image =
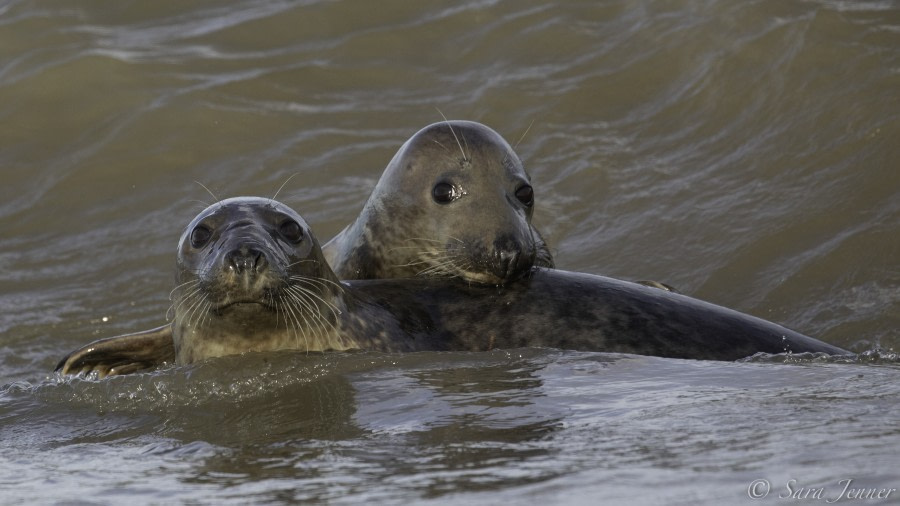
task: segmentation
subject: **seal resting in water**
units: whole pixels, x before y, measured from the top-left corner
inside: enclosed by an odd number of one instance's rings
[[[483,124],[469,121],[443,121],[423,128],[404,143],[388,165],[357,219],[323,247],[324,256],[340,279],[415,277],[457,277],[475,283],[503,284],[523,275],[534,266],[553,267],[553,258],[541,235],[531,224],[535,198],[530,179],[516,153],[498,133]],[[142,362],[129,364],[128,369],[153,367],[152,360],[171,361],[172,327],[164,326],[119,337],[119,344],[131,350],[136,342],[148,355]],[[104,350],[116,354],[115,341],[106,341]],[[653,282],[640,282],[648,285],[671,290],[669,286]]]
[[[62,359],[57,368],[65,374],[96,370],[102,375],[136,371],[148,363],[157,364],[172,359],[179,364],[241,352],[289,349],[313,351],[362,349],[391,352],[437,350],[481,350],[535,346],[696,359],[734,360],[757,353],[810,352],[845,355],[849,352],[766,321],[678,294],[604,277],[535,267],[523,278],[503,286],[474,285],[459,279],[397,279],[340,281],[326,263],[319,244],[303,218],[283,204],[260,198],[234,198],[212,205],[197,216],[184,231],[179,243],[171,343],[168,347],[129,336],[96,341]]]
[[[535,199],[533,187],[520,159],[503,137],[485,125],[469,121],[445,121],[424,127],[403,144],[388,165],[357,219],[323,247],[325,257],[340,279],[365,279],[425,276],[449,276],[486,284],[503,284],[519,277],[535,266],[553,267],[552,257],[541,235],[531,224]]]

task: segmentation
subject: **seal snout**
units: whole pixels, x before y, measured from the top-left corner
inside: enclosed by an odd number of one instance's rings
[[[268,264],[266,257],[262,251],[256,248],[244,245],[229,251],[225,256],[225,268],[237,274],[253,276],[262,272],[267,268]]]
[[[518,251],[498,251],[496,266],[496,272],[500,278],[505,279],[509,278],[516,270],[517,261],[520,255]]]
[[[521,242],[509,236],[503,236],[494,243],[494,249],[490,265],[490,269],[495,276],[503,281],[509,281],[518,277],[526,271],[530,269],[535,259],[535,253],[533,244],[530,248],[525,248]]]
[[[211,270],[206,278],[202,288],[218,310],[238,304],[252,303],[266,305],[272,291],[279,283],[278,268],[273,270],[272,259],[264,246],[259,246],[253,243],[243,243],[224,250],[220,257],[218,269]]]
[[[226,296],[226,300],[250,298],[254,299],[262,295],[267,288],[271,286],[274,280],[268,255],[264,248],[258,247],[252,244],[241,244],[229,250],[223,255],[221,273],[217,282],[219,288]]]

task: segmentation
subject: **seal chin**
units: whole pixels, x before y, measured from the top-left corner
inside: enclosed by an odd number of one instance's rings
[[[489,272],[479,271],[458,271],[457,276],[468,282],[473,283],[487,285],[503,285],[519,277],[511,278],[498,276]]]
[[[534,259],[534,255],[520,254],[508,254],[495,254],[493,261],[484,263],[478,270],[470,270],[459,268],[450,273],[453,277],[458,277],[470,283],[493,285],[504,285],[524,277],[531,269]]]
[[[218,305],[211,309],[213,312],[220,315],[227,313],[257,313],[265,311],[275,311],[274,307],[259,300],[231,300]]]

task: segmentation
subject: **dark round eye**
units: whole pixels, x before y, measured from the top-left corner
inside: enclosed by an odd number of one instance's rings
[[[530,207],[534,204],[534,195],[533,188],[528,185],[523,185],[515,191],[515,195],[518,200],[525,206]]]
[[[197,225],[192,231],[190,236],[190,240],[192,247],[197,248],[201,248],[206,245],[209,241],[212,235],[212,233],[210,229],[204,225]]]
[[[293,220],[288,220],[279,225],[279,232],[285,239],[292,243],[299,243],[303,238],[303,230],[299,223]]]
[[[432,192],[433,199],[440,204],[446,204],[452,202],[457,196],[455,189],[450,183],[442,182],[435,185]]]

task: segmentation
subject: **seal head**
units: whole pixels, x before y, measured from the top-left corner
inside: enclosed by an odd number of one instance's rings
[[[324,247],[324,254],[340,279],[363,279],[426,276],[458,277],[471,282],[486,284],[502,284],[520,277],[534,266],[553,267],[552,258],[541,236],[531,224],[535,200],[534,189],[519,157],[498,133],[482,124],[468,121],[445,121],[425,127],[406,142],[392,159],[357,219]]]
[[[225,200],[211,206],[199,214],[186,228],[179,240],[176,275],[177,288],[173,292],[174,323],[173,328],[176,363],[190,363],[198,358],[231,354],[236,350],[309,349],[346,349],[347,345],[330,332],[340,311],[342,287],[322,256],[318,242],[303,219],[290,208],[272,200],[242,197]]]

